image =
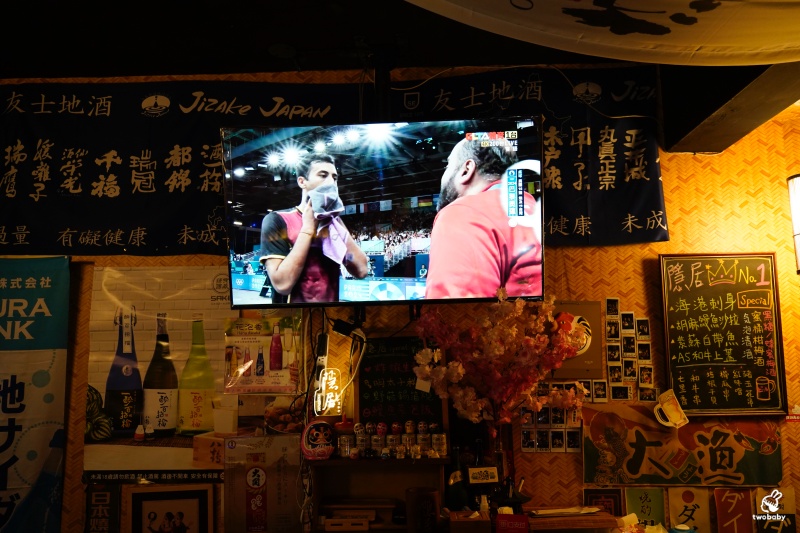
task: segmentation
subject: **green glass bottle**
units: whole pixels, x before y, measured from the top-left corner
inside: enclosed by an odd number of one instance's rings
[[[195,435],[213,430],[213,399],[215,392],[215,379],[205,344],[203,314],[194,314],[192,321],[192,341],[189,357],[181,373],[179,384],[179,406],[178,433],[182,435]]]

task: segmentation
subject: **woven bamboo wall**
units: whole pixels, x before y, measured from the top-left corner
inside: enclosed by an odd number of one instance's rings
[[[546,252],[546,291],[560,299],[593,300],[619,296],[622,308],[650,318],[657,387],[665,388],[661,326],[662,313],[657,258],[659,253],[776,252],[789,405],[800,402],[799,366],[796,355],[800,336],[800,321],[794,302],[800,297],[795,267],[785,177],[800,172],[800,108],[792,107],[724,152],[716,155],[662,154],[661,163],[671,241],[665,243],[625,246],[588,248],[548,248]],[[225,264],[225,256],[125,257],[73,257],[72,288],[75,313],[72,318],[70,353],[72,373],[69,378],[67,459],[62,531],[83,531],[85,502],[81,476],[83,468],[83,432],[89,346],[88,324],[93,266],[184,266]],[[527,491],[536,495],[536,505],[572,506],[581,503],[582,467],[580,454],[521,454],[517,443],[515,451],[517,476],[525,475]],[[409,309],[405,306],[369,308],[366,329],[370,335],[395,334],[409,323]],[[783,486],[795,485],[800,472],[799,458],[791,453],[800,443],[800,424],[782,424],[784,471]],[[282,82],[298,82],[296,73],[289,80],[274,76],[229,76],[220,79]],[[343,359],[350,345],[332,335],[331,351]],[[328,316],[347,318],[350,310],[340,308],[331,310]],[[345,73],[340,81],[364,81],[359,73]],[[469,307],[460,306],[458,313],[469,312]],[[157,81],[153,78],[123,81]],[[311,84],[322,80],[308,79]]]

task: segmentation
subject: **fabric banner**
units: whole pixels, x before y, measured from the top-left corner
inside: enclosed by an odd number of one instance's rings
[[[313,124],[352,119],[365,97],[355,84],[273,84],[238,82],[179,81],[175,82],[83,84],[69,83],[0,85],[1,114],[0,137],[4,156],[0,162],[0,251],[7,255],[61,253],[68,255],[157,255],[208,254],[227,255],[220,127],[258,123]]]
[[[482,0],[406,0],[411,3],[462,23],[497,34],[548,47],[577,53],[636,62],[687,65],[756,65],[800,61],[800,44],[794,22],[800,14],[800,7],[794,2],[783,2],[778,10],[773,2],[676,2],[665,0],[651,0],[643,5],[614,2],[577,2],[573,0],[511,0],[504,2],[486,2]]]
[[[275,84],[240,82],[177,81],[173,82],[70,84],[61,83],[0,85],[0,140],[4,155],[0,163],[0,254],[137,255],[227,254],[221,128],[252,125],[299,126],[357,122],[370,107],[374,96],[357,84]],[[380,120],[437,119],[536,114],[545,116],[545,214],[548,244],[584,245],[620,244],[669,240],[658,163],[656,108],[656,70],[649,67],[629,69],[510,69],[470,76],[434,79],[424,83],[397,83],[392,92],[391,110]]]
[[[649,487],[645,488],[625,488],[626,508],[628,513],[636,514],[639,524],[645,526],[666,525],[665,520],[665,512],[664,489],[656,487]]]
[[[752,497],[751,491],[747,489],[715,488],[714,495],[717,523],[721,531],[743,531],[747,532],[752,531],[753,520]]]
[[[667,489],[669,504],[669,521],[672,526],[679,525],[685,525],[697,533],[712,533],[716,530],[711,527],[711,511],[710,492],[707,488],[685,487],[679,488],[675,487]],[[723,530],[734,532],[738,530],[727,530]]]
[[[584,483],[609,485],[700,485],[733,486],[776,485],[782,478],[780,434],[777,423],[769,420],[752,420],[732,418],[706,418],[699,422],[692,421],[678,429],[661,425],[656,421],[651,406],[614,403],[605,405],[597,404],[582,407],[584,426]]]
[[[67,257],[0,259],[0,377],[0,429],[4,434],[0,439],[0,532],[60,532],[64,449],[66,442],[64,426],[69,312],[69,266]]]
[[[658,153],[656,110],[657,98],[655,70],[649,66],[626,69],[539,69],[517,68],[469,76],[439,77],[407,84],[393,91],[393,108],[402,120],[449,119],[476,117],[540,115],[544,118],[542,175],[544,184],[543,201],[546,245],[609,245],[664,241],[669,239]]]

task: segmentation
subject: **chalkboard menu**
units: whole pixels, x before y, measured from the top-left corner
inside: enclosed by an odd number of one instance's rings
[[[720,415],[787,414],[779,305],[774,254],[689,254],[659,255],[664,309],[665,341],[670,384],[688,415]]]
[[[385,422],[390,426],[395,421],[403,423],[409,420],[443,424],[443,401],[431,390],[427,392],[416,388],[417,380],[412,368],[416,366],[414,355],[423,347],[421,339],[414,337],[368,338],[365,354],[358,371],[357,422]]]

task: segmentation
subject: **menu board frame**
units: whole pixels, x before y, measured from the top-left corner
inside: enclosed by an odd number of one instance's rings
[[[684,410],[689,415],[717,416],[756,415],[788,415],[779,299],[774,252],[757,253],[659,254],[662,292],[665,358],[670,387],[675,391]],[[729,390],[736,401],[714,395],[713,390]],[[700,387],[699,394],[690,392],[692,379]],[[700,352],[704,355],[704,361],[696,364]],[[705,330],[710,335],[697,335]]]

